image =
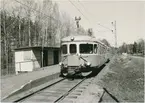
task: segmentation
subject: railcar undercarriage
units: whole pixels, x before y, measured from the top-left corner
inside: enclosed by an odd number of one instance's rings
[[[60,76],[66,77],[67,76],[76,76],[74,75],[86,76],[90,74],[91,73],[92,73],[93,68],[89,67],[84,68],[80,68],[76,66],[77,67],[73,66],[75,67],[61,68]]]

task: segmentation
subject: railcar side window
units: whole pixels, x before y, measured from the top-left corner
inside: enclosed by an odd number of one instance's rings
[[[104,47],[104,53],[106,53],[106,47]]]
[[[79,49],[80,49],[80,53],[87,54],[92,54],[93,52],[93,44],[80,44]]]
[[[62,48],[62,54],[67,54],[67,45],[62,45],[61,50]]]
[[[104,55],[106,52],[106,47],[104,47]]]
[[[100,44],[100,54],[102,54],[102,46]]]
[[[70,44],[70,53],[76,53],[76,44]]]
[[[97,53],[101,54],[101,48],[100,43],[98,46],[99,50],[98,48],[99,52]]]
[[[105,54],[105,49],[103,45],[103,54]]]
[[[97,52],[97,48],[98,48],[96,43],[95,45],[94,43],[94,51],[95,55]]]
[[[104,46],[102,46],[102,54],[104,54]]]

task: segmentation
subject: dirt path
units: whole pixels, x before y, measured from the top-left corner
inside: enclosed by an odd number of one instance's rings
[[[135,57],[129,56],[122,55],[118,56],[115,56],[113,60],[108,64],[106,65],[109,65],[105,67],[97,77],[94,83],[104,88],[109,92],[107,93],[105,93],[102,99],[103,102],[113,102],[114,100],[108,93],[110,93],[113,97],[121,102],[143,102],[144,100],[144,59],[142,58]]]

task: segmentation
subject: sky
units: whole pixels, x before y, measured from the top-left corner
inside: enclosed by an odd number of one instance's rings
[[[96,0],[52,0],[58,4],[60,11],[65,11],[70,17],[75,18],[76,17],[74,16],[81,17],[80,24],[80,25],[86,29],[91,28],[93,29],[94,34],[97,39],[102,39],[104,38],[109,41],[109,42],[113,47],[115,44],[115,37],[113,33],[111,31],[115,26],[114,26],[110,23],[116,21],[116,25],[117,42],[118,46],[122,45],[123,42],[128,43],[126,44],[132,43],[137,40],[141,38],[145,39],[144,37],[145,31],[145,1],[121,1],[115,0],[117,1],[113,1],[105,0],[107,1],[101,0],[102,1]],[[74,23],[75,21],[75,19],[74,19]]]

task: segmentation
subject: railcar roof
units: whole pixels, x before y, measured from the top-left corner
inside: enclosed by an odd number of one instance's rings
[[[71,42],[71,39],[74,38],[73,42],[74,41],[88,41],[97,42],[105,46],[107,46],[105,44],[99,41],[94,37],[88,36],[77,35],[73,36],[68,36],[62,39],[61,41],[64,42]]]
[[[76,36],[68,36],[62,39],[62,41],[71,41],[71,38],[74,38],[74,41],[83,41],[81,40],[86,41],[84,40],[89,41],[94,41],[92,40],[96,38],[89,36],[76,35],[78,36],[74,35]]]

